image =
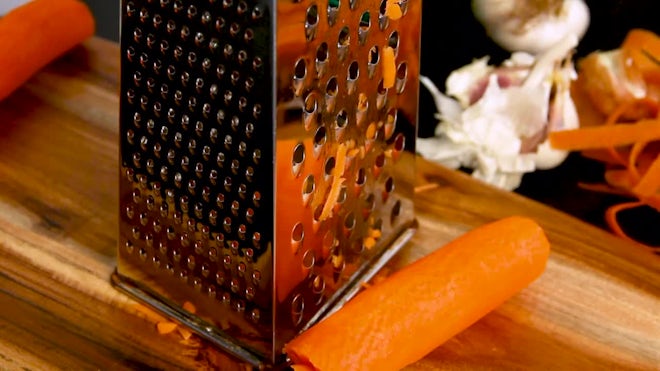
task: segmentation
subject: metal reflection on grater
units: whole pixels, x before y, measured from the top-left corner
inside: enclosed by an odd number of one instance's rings
[[[409,239],[415,227],[411,183],[397,181],[401,176],[411,180],[414,169],[411,158],[404,159],[406,150],[414,150],[418,74],[420,1],[399,2],[404,17],[394,21],[386,16],[387,0],[264,1],[232,0],[123,0],[122,31],[120,227],[117,269],[113,283],[179,321],[226,350],[257,365],[278,361],[284,343],[341,305]],[[382,49],[392,48],[396,57],[394,86],[383,86]],[[196,314],[185,312],[181,304],[187,301],[195,304]]]

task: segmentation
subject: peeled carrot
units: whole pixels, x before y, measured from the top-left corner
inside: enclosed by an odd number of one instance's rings
[[[95,26],[95,21],[88,7],[82,1],[74,0],[33,0],[11,11],[0,19],[0,86],[0,99],[4,99],[24,83],[39,70],[67,51],[94,34]]]
[[[301,334],[286,345],[285,349],[295,365],[303,365],[322,371],[345,370],[398,370],[418,360],[478,320],[534,281],[544,271],[550,250],[549,243],[541,227],[534,221],[526,217],[512,216],[482,226],[470,231],[434,252],[397,272],[359,294],[338,311]]]

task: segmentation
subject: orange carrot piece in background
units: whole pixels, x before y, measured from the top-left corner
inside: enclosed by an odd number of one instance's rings
[[[422,358],[443,343],[468,327],[534,281],[544,271],[550,250],[549,243],[542,228],[534,221],[526,217],[512,216],[473,229],[441,248],[395,273],[359,294],[338,311],[301,334],[286,345],[285,350],[295,364],[308,366],[321,371],[344,370],[398,370]]]
[[[655,140],[660,140],[660,120],[642,120],[631,124],[618,124],[606,126],[589,127],[576,129],[550,132],[549,137],[551,145],[556,149],[571,150],[580,150],[595,149],[607,147],[614,147],[633,144],[637,142],[649,142]]]
[[[53,60],[94,34],[95,28],[95,22],[93,16],[85,3],[78,0],[34,0],[16,8],[0,19],[0,66],[0,99],[4,99],[29,79],[34,74]]]
[[[632,29],[627,34],[621,46],[622,51],[626,62],[624,65],[628,68],[635,68],[640,72],[646,81],[656,84],[660,83],[660,37],[650,30],[642,29]]]
[[[394,49],[389,46],[385,46],[382,51],[382,63],[383,85],[384,89],[388,89],[394,86],[396,74],[396,67]]]

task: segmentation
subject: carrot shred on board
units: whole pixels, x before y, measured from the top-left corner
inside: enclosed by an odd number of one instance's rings
[[[534,220],[524,217],[512,216],[479,227],[467,232],[453,241],[363,291],[336,312],[299,335],[284,347],[294,364],[324,371],[339,370],[398,370],[420,359],[439,346],[480,319],[531,283],[543,273],[551,248],[543,230]]]
[[[0,85],[0,99],[4,99],[18,88],[43,67],[89,37],[93,36],[95,29],[95,22],[91,11],[83,1],[75,0],[33,0],[12,10],[0,19]]]
[[[164,321],[162,322],[158,322],[156,325],[158,333],[162,335],[168,334],[172,332],[178,328],[177,324],[173,322]]]
[[[607,209],[605,213],[605,220],[607,224],[614,234],[624,239],[634,243],[639,244],[639,242],[629,236],[623,229],[620,225],[617,217],[618,213],[622,211],[639,207],[644,206],[644,203],[640,201],[633,201],[631,202],[619,203],[612,206]]]
[[[396,74],[396,66],[394,49],[389,46],[385,46],[382,51],[382,63],[383,85],[384,89],[388,89],[394,86]]]

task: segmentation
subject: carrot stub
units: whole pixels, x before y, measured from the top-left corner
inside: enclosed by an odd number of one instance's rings
[[[65,52],[94,34],[95,26],[94,19],[88,7],[80,0],[34,0],[16,8],[0,19],[0,95],[0,99],[4,99],[29,79],[32,75]]]
[[[528,285],[544,272],[550,249],[549,243],[541,227],[529,218],[513,216],[487,224],[470,231],[434,252],[397,272],[362,292],[335,313],[292,340],[285,348],[293,363],[324,371],[341,370],[398,370],[420,359],[443,343],[471,325]]]

